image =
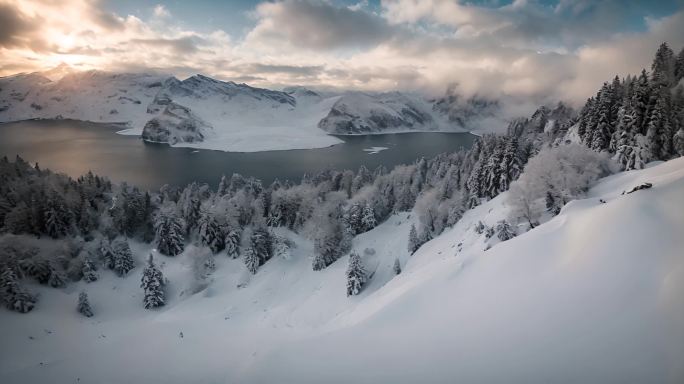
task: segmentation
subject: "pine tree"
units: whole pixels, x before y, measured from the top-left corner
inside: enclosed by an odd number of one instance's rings
[[[112,268],[117,275],[121,277],[127,275],[134,267],[134,261],[132,253],[127,240],[123,238],[117,238],[112,242],[113,264]]]
[[[412,223],[411,228],[409,233],[408,244],[408,250],[411,255],[420,247],[420,242],[417,231],[415,227]]]
[[[678,154],[680,156],[684,156],[684,127],[683,127],[678,130],[678,131],[673,138],[673,146],[675,150]]]
[[[82,270],[83,280],[87,283],[93,282],[98,280],[99,276],[97,272],[95,264],[90,257],[85,257],[83,261]]]
[[[506,241],[515,237],[515,234],[513,230],[509,224],[506,220],[503,220],[498,222],[496,227],[497,237],[502,241]]]
[[[240,256],[240,233],[236,230],[229,230],[227,235],[225,239],[225,245],[226,253],[230,258],[235,259]]]
[[[395,258],[394,264],[393,266],[393,270],[396,276],[397,275],[401,274],[402,271],[399,259],[397,258]]]
[[[349,264],[346,272],[347,282],[347,296],[358,295],[366,281],[367,277],[359,254],[355,252],[351,252],[349,259]]]
[[[259,268],[260,262],[258,255],[250,246],[244,252],[244,262],[247,269],[250,273],[255,274]]]
[[[275,236],[274,256],[282,258],[286,260],[290,259],[291,255],[291,245],[290,241],[286,238],[282,236]]]
[[[674,76],[675,74],[675,84],[679,83],[684,76],[684,48],[682,48],[677,56],[675,63]]]
[[[213,253],[217,253],[224,249],[225,245],[225,238],[220,225],[212,212],[208,209],[202,209],[200,217],[198,221],[198,231],[199,239],[201,244],[209,247]]]
[[[103,237],[100,240],[99,248],[98,250],[101,258],[105,267],[110,269],[114,269],[114,259],[115,259],[111,244],[111,242],[107,238]]]
[[[157,248],[162,254],[170,256],[175,256],[183,252],[184,248],[183,220],[179,217],[177,215],[173,209],[164,209],[159,212],[155,225]]]
[[[361,221],[364,231],[369,231],[377,226],[377,222],[375,217],[375,213],[372,207],[371,207],[369,203],[365,204],[363,209]]]
[[[62,197],[58,195],[55,191],[52,190],[47,201],[44,214],[45,230],[48,235],[54,238],[59,238],[64,236],[69,232],[70,214]]]
[[[263,226],[257,226],[252,232],[250,239],[250,247],[255,255],[257,256],[259,262],[259,266],[264,264],[268,260],[272,257],[273,253],[273,236],[267,228]]]
[[[165,304],[165,294],[164,289],[166,282],[161,271],[157,267],[154,263],[152,254],[150,254],[142,276],[140,287],[144,290],[144,306],[146,309],[150,309],[162,306]]]
[[[662,43],[656,52],[654,60],[652,64],[652,80],[656,86],[665,87],[671,85],[674,79],[675,64],[674,53],[666,43]]]
[[[81,292],[78,298],[77,311],[81,314],[86,317],[92,317],[93,313],[89,302],[88,296],[86,292]]]
[[[34,308],[36,302],[36,298],[21,287],[14,270],[6,266],[0,277],[0,296],[5,304],[6,308],[22,313],[26,313],[30,311]]]

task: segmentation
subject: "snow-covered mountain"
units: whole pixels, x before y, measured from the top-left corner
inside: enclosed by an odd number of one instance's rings
[[[328,115],[319,122],[318,126],[325,131],[335,134],[367,134],[415,130],[420,131],[435,131],[447,129],[446,120],[441,118],[442,116],[432,113],[432,105],[422,98],[396,92],[378,94],[374,95],[363,93],[356,92],[344,94],[334,103]]]
[[[22,74],[0,78],[0,123],[37,118],[46,119],[72,119],[106,123],[125,123],[128,127],[122,133],[142,136],[145,140],[183,146],[233,151],[251,151],[324,147],[340,143],[339,139],[329,135],[368,134],[409,131],[459,131],[468,125],[468,121],[494,113],[496,103],[458,102],[454,95],[438,100],[429,100],[417,95],[396,92],[382,93],[343,92],[339,94],[321,94],[303,87],[293,87],[277,91],[217,80],[199,74],[182,80],[167,75],[150,73],[113,73],[98,71],[75,71],[64,65],[42,73]]]
[[[252,277],[241,261],[217,256],[217,269],[207,287],[193,286],[193,246],[174,258],[159,257],[164,275],[169,278],[166,306],[150,312],[141,309],[140,269],[123,279],[105,272],[97,283],[78,282],[66,289],[54,289],[34,283],[30,288],[41,294],[41,304],[28,314],[0,310],[0,340],[0,382],[100,382],[113,383],[154,382],[334,383],[553,382],[637,382],[680,383],[684,378],[684,302],[680,299],[684,288],[683,229],[684,205],[684,157],[642,170],[625,172],[601,180],[589,190],[587,198],[568,203],[557,217],[505,243],[474,230],[480,220],[490,227],[509,215],[508,191],[470,211],[451,229],[421,247],[412,257],[406,252],[406,239],[415,215],[397,214],[376,228],[353,239],[371,279],[359,296],[345,296],[346,255],[322,271],[311,271],[312,242],[280,227],[275,231],[296,243],[289,258],[272,258]],[[84,318],[74,309],[79,292],[87,288],[96,317]],[[133,244],[137,264],[151,251],[150,245]],[[654,184],[650,189],[622,194],[645,182]],[[398,257],[403,271],[395,276],[392,265]]]

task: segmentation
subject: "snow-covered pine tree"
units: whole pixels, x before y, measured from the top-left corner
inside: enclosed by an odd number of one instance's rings
[[[84,291],[80,293],[78,299],[77,310],[80,314],[86,317],[91,317],[94,315],[91,307],[89,301],[87,293]]]
[[[652,79],[655,86],[662,87],[666,87],[673,83],[674,81],[675,62],[674,53],[667,44],[668,43],[663,42],[658,49],[651,67],[652,71]]]
[[[684,48],[682,48],[677,56],[675,63],[674,76],[675,74],[675,84],[678,84],[684,76]]]
[[[247,247],[244,251],[244,258],[243,260],[248,271],[253,274],[256,274],[260,264],[259,255],[251,247]]]
[[[178,207],[183,218],[185,226],[185,234],[189,234],[196,228],[200,213],[200,209],[201,203],[199,187],[197,183],[193,182],[187,186],[181,194],[178,203]]]
[[[270,231],[264,226],[258,225],[252,232],[250,239],[250,247],[255,254],[258,258],[259,262],[259,266],[262,265],[272,257],[273,253],[273,237]]]
[[[240,256],[240,245],[241,237],[239,232],[235,229],[229,229],[225,239],[225,245],[226,253],[230,258],[235,259]]]
[[[375,213],[373,209],[370,204],[366,203],[363,208],[361,221],[364,232],[372,229],[377,226],[377,222],[375,217]]]
[[[58,270],[53,266],[51,266],[51,272],[48,279],[48,285],[49,285],[54,288],[58,288],[63,287],[66,285],[66,276],[59,270]]]
[[[225,236],[219,223],[210,207],[203,207],[198,220],[198,235],[200,243],[210,248],[213,253],[217,253],[224,249],[225,245]]]
[[[98,250],[99,251],[99,255],[102,261],[105,268],[112,269],[114,268],[114,255],[112,250],[111,243],[106,237],[101,237]]]
[[[347,296],[358,295],[361,291],[362,288],[365,283],[367,278],[365,270],[359,254],[353,251],[352,251],[349,258],[349,264],[346,272],[347,282]]]
[[[54,190],[50,192],[46,204],[44,214],[45,230],[48,235],[54,238],[59,238],[65,236],[69,231],[71,213],[66,206],[64,199]]]
[[[276,235],[274,243],[275,244],[274,249],[274,256],[282,258],[286,260],[290,259],[291,255],[291,242],[286,238],[282,236]]]
[[[184,249],[185,244],[184,243],[183,218],[182,220],[170,206],[161,210],[158,214],[155,223],[155,227],[157,248],[163,255],[174,256],[180,254]]]
[[[134,261],[132,253],[127,240],[124,238],[119,237],[112,241],[113,264],[112,268],[117,275],[121,277],[124,276],[134,268]]]
[[[402,271],[399,259],[397,258],[395,258],[394,264],[393,266],[393,270],[396,276],[397,275],[401,274]]]
[[[164,289],[166,282],[162,273],[154,263],[152,254],[150,254],[148,258],[147,264],[143,272],[140,286],[144,291],[144,306],[146,309],[150,309],[162,306],[165,304],[165,293]]]
[[[3,302],[7,309],[16,311],[21,313],[25,313],[30,311],[34,308],[36,301],[35,297],[23,289],[20,284],[14,270],[6,266],[0,276],[0,295]]]
[[[97,272],[96,266],[90,257],[86,256],[83,260],[81,271],[83,276],[83,280],[87,283],[93,282],[98,280],[99,276]]]
[[[673,138],[673,147],[679,156],[684,156],[684,127],[683,127],[678,130],[678,131]]]
[[[414,224],[412,224],[411,227],[409,234],[408,243],[408,252],[412,255],[420,246],[420,239],[419,239],[417,231]]]
[[[501,241],[506,241],[511,239],[516,236],[515,233],[509,223],[505,220],[500,220],[497,224],[496,228],[497,236]]]

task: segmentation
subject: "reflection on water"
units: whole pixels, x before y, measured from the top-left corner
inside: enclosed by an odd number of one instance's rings
[[[125,181],[145,188],[156,189],[164,184],[184,185],[192,181],[205,182],[215,186],[223,174],[239,173],[261,179],[266,185],[276,178],[298,181],[304,173],[311,173],[325,169],[356,169],[365,164],[370,170],[382,164],[389,169],[398,164],[410,163],[421,156],[429,157],[472,145],[475,136],[463,133],[413,133],[340,137],[346,143],[327,148],[304,150],[276,151],[249,153],[234,153],[184,148],[172,148],[166,145],[145,143],[138,137],[119,135],[115,133],[121,127],[68,120],[44,120],[0,124],[0,156],[13,157],[18,154],[29,162],[38,162],[41,166],[76,177],[90,171],[109,177],[113,181]],[[388,149],[368,152],[369,148],[384,148]]]

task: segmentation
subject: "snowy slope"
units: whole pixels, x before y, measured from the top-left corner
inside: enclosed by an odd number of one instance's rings
[[[345,297],[346,256],[323,271],[313,273],[310,266],[311,242],[287,231],[277,230],[299,244],[290,259],[272,259],[251,277],[240,261],[217,257],[218,268],[208,288],[192,296],[191,250],[175,258],[157,257],[170,281],[168,306],[154,312],[141,309],[140,267],[124,280],[101,270],[102,281],[92,284],[79,283],[62,290],[31,286],[42,295],[36,310],[26,315],[0,310],[0,383],[69,382],[119,383],[142,382],[167,382],[318,383],[322,382],[395,383],[430,382],[621,382],[678,383],[684,381],[684,254],[684,157],[639,171],[626,172],[601,180],[589,193],[589,198],[568,204],[558,217],[506,243],[488,242],[472,228],[479,219],[490,225],[507,216],[506,193],[468,212],[454,228],[428,243],[409,259],[405,249],[411,219],[402,213],[353,241],[373,279],[358,297]],[[79,290],[87,289],[96,315],[91,319],[82,318],[74,311]],[[648,180],[654,188],[624,195],[620,193]],[[391,269],[395,256],[401,259],[403,272],[394,278]],[[140,264],[150,249],[138,245],[134,250]],[[365,248],[374,248],[376,254],[363,254]]]
[[[325,118],[318,123],[319,128],[331,133],[348,135],[353,134],[366,134],[411,131],[433,131],[449,129],[445,119],[438,114],[432,113],[431,104],[422,98],[396,92],[385,93],[374,95],[356,92],[352,92],[343,95],[336,101]]]
[[[51,81],[40,74],[21,74],[0,79],[0,122],[23,120],[35,118],[60,118],[112,123],[128,123],[135,127],[143,124],[152,117],[147,112],[147,107],[161,88],[163,82],[169,77],[152,74],[121,74],[98,71],[68,73],[58,81]]]

